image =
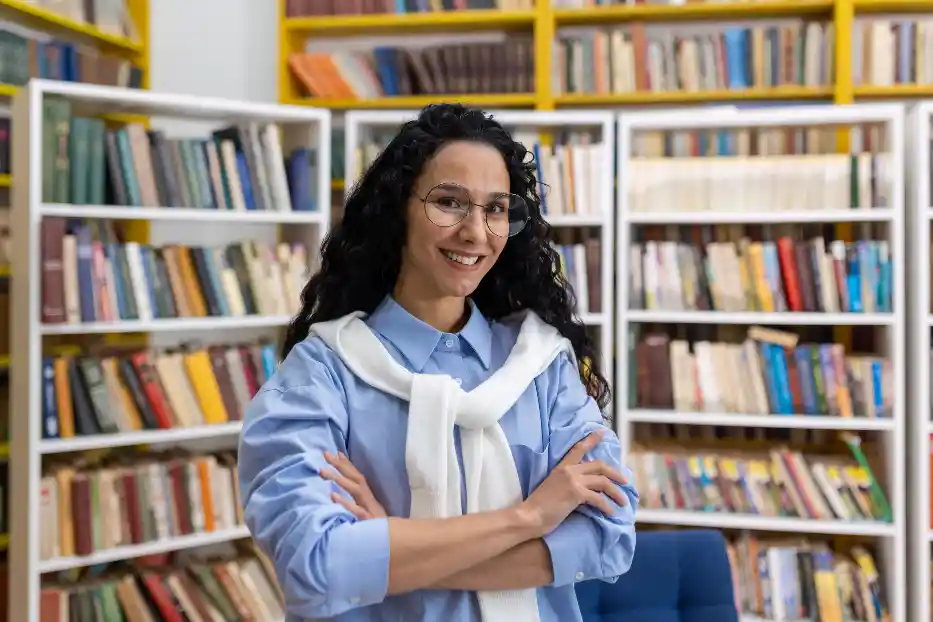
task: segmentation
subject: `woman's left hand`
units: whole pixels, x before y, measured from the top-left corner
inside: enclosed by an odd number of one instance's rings
[[[334,454],[329,452],[324,452],[324,458],[334,469],[323,469],[320,474],[322,478],[334,482],[349,494],[352,500],[336,492],[331,495],[333,500],[344,507],[360,520],[376,518],[383,518],[387,516],[385,510],[375,498],[364,477],[343,453]]]

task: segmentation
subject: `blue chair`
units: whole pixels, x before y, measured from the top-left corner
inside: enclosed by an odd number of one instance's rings
[[[584,622],[739,622],[735,604],[731,568],[728,560],[725,539],[719,531],[711,530],[638,532],[635,556],[630,570],[614,584],[597,581],[577,583],[576,591]]]

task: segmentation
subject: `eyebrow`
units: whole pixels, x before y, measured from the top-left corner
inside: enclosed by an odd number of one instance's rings
[[[474,193],[464,186],[456,182],[440,182],[433,185],[426,191],[425,196],[433,190],[438,188],[451,189],[451,190],[456,189],[465,191],[472,197],[474,197]],[[504,194],[509,194],[509,190],[498,190],[494,191],[491,191],[487,194],[488,200],[494,199]]]

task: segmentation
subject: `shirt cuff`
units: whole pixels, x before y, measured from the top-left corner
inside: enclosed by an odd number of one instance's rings
[[[351,608],[363,607],[382,602],[387,595],[389,562],[389,543],[388,522],[386,518],[364,520],[354,523],[347,523],[336,528],[327,536],[331,539],[327,556],[329,568],[329,599],[336,603],[343,602],[349,604]]]
[[[597,528],[589,517],[575,512],[569,515],[558,527],[542,538],[549,550],[554,580],[551,586],[558,587],[568,585],[598,577],[600,564],[599,552],[596,548],[600,538]]]

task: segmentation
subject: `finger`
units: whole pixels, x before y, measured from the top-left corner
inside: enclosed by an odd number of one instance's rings
[[[350,474],[349,468],[352,467],[348,460],[343,460],[340,453],[325,452],[324,455],[325,460],[332,466],[344,475],[349,476]]]
[[[356,468],[345,454],[341,452],[338,452],[336,458],[336,464],[342,473],[349,478],[359,483],[365,483],[365,479],[361,472]]]
[[[360,500],[364,492],[363,488],[360,485],[337,472],[326,468],[321,474],[322,478],[333,482],[342,488],[356,500]]]
[[[588,492],[584,495],[585,503],[601,511],[607,515],[611,515],[615,514],[615,509],[611,506],[606,497],[606,496],[600,493],[591,491],[586,491]]]
[[[609,479],[619,484],[627,484],[629,480],[616,469],[603,461],[599,460],[595,460],[589,462],[583,463],[580,467],[578,472],[589,475],[600,475]]]
[[[617,485],[610,479],[601,475],[591,475],[586,477],[582,480],[585,487],[593,491],[601,492],[611,498],[617,505],[622,506],[627,505],[627,498],[623,491],[619,489]]]
[[[371,515],[365,509],[343,496],[332,492],[331,499],[349,511],[357,518],[361,520],[365,520],[371,518]]]
[[[604,430],[596,430],[588,435],[583,439],[575,444],[567,453],[560,463],[562,465],[572,465],[580,463],[586,454],[600,442],[604,433]]]

